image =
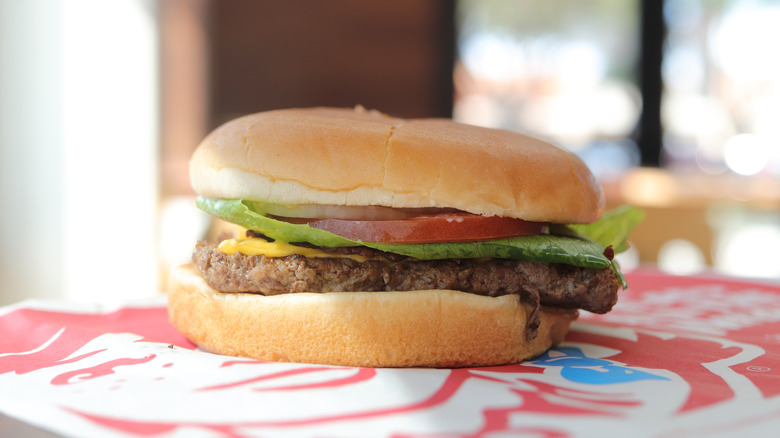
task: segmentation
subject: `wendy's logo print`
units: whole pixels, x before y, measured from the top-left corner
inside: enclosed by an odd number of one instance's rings
[[[726,430],[745,437],[769,431],[776,436],[780,388],[778,353],[780,349],[780,288],[776,287],[635,274],[619,306],[607,315],[584,315],[573,324],[563,343],[529,362],[505,366],[449,369],[358,368],[266,362],[216,355],[201,351],[175,331],[168,321],[163,299],[145,305],[102,309],[34,303],[0,309],[0,411],[32,423],[43,421],[56,432],[82,436],[176,436],[192,434],[210,436],[470,437],[485,436],[578,436],[585,426],[617,436],[710,436]]]
[[[560,346],[550,350],[534,360],[530,361],[528,365],[550,368],[560,368],[560,375],[568,381],[585,384],[604,385],[650,380],[670,380],[669,378],[626,366],[610,360],[586,356],[580,348],[572,346]]]

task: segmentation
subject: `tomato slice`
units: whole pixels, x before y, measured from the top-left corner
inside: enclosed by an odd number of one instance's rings
[[[356,220],[334,219],[315,219],[308,221],[308,225],[353,240],[378,243],[400,244],[443,242],[469,242],[546,233],[548,227],[547,223],[525,221],[520,219],[491,216],[483,216],[466,213],[445,213],[447,214],[423,215],[397,220]]]

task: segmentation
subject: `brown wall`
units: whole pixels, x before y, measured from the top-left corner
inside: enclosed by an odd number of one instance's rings
[[[452,112],[454,47],[454,2],[443,0],[398,0],[381,2],[352,0],[252,0],[168,0],[160,3],[162,87],[161,164],[162,196],[191,194],[187,168],[193,150],[206,133],[225,121],[241,115],[270,109],[321,105],[351,107],[358,104],[403,117],[449,117]]]
[[[405,117],[434,116],[450,116],[452,107],[452,72],[454,53],[454,2],[443,0],[430,1],[400,0],[381,2],[354,0],[320,1],[309,0],[271,1],[218,0],[210,2],[207,9],[210,77],[210,128],[239,115],[268,109],[320,105],[351,107],[357,104]]]

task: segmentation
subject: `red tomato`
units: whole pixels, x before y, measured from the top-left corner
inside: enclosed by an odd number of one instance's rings
[[[528,235],[543,234],[547,229],[547,223],[531,222],[513,218],[505,218],[493,216],[488,217],[466,213],[446,213],[448,214],[424,215],[398,220],[355,220],[333,219],[317,219],[307,222],[310,227],[324,230],[351,240],[380,243],[401,244],[443,242],[469,242]]]

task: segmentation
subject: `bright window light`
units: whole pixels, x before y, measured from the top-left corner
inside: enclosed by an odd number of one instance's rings
[[[659,269],[665,272],[676,275],[689,275],[698,273],[706,269],[706,260],[704,255],[700,248],[690,241],[683,239],[671,239],[663,244],[658,253],[657,261]]]
[[[148,0],[83,0],[63,3],[62,49],[63,57],[63,171],[65,294],[68,299],[95,301],[112,300],[150,295],[158,291],[156,249],[158,120],[158,52],[155,2]]]
[[[762,171],[768,165],[770,148],[767,142],[763,141],[761,137],[750,134],[741,134],[730,138],[726,144],[724,157],[727,166],[736,173],[747,176],[756,174]]]
[[[780,245],[780,227],[775,223],[747,223],[722,232],[718,237],[715,255],[715,268],[725,274],[739,276],[765,278],[780,278],[780,264],[776,258],[777,249]]]

